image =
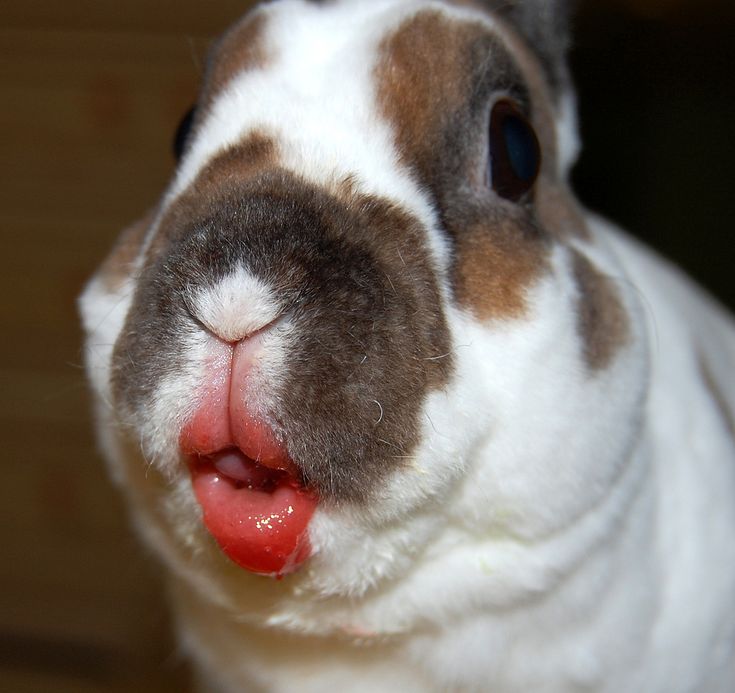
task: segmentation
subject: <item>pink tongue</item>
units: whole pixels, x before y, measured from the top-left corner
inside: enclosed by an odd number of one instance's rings
[[[270,468],[252,461],[237,449],[229,449],[208,457],[192,456],[190,466],[194,493],[203,510],[204,523],[225,554],[240,566],[255,573],[279,576],[293,571],[310,555],[310,548],[306,529],[317,504],[316,495],[302,487],[294,477],[286,471]]]
[[[222,475],[235,481],[237,489],[243,486],[259,490],[273,490],[277,482],[285,475],[281,472],[255,463],[237,450],[222,451],[212,459],[214,468]]]

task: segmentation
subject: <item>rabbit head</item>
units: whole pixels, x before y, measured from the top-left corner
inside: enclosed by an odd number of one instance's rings
[[[245,617],[311,630],[330,629],[360,596],[371,626],[398,629],[482,597],[503,605],[556,582],[612,526],[608,520],[585,524],[583,517],[615,493],[624,498],[636,484],[625,461],[638,433],[646,388],[645,343],[637,327],[635,298],[622,281],[613,256],[587,224],[565,181],[576,152],[574,99],[564,61],[567,36],[565,2],[315,2],[283,0],[258,7],[233,27],[213,48],[195,110],[178,136],[180,158],[174,178],[155,209],[125,232],[82,296],[88,372],[96,395],[100,439],[114,474],[128,495],[138,528],[186,585]],[[548,560],[536,562],[529,547],[544,545]],[[443,589],[456,595],[445,604],[435,596]],[[410,585],[410,600],[390,585]],[[255,573],[288,577],[274,582]],[[607,519],[621,510],[611,502]]]

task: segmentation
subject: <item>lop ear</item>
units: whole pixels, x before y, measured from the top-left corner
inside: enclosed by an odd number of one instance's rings
[[[561,92],[569,86],[569,76],[566,58],[570,42],[570,27],[573,8],[576,4],[575,0],[484,0],[484,4],[492,11],[513,25],[539,57],[546,70],[550,84],[555,92]]]

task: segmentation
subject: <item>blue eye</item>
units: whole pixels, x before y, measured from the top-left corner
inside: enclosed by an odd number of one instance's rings
[[[533,128],[515,104],[507,100],[501,100],[496,103],[492,110],[490,125],[490,182],[494,190],[501,196],[512,201],[517,201],[533,187],[540,168],[541,154],[539,143]]]

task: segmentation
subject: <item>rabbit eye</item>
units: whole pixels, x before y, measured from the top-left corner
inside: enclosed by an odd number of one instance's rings
[[[192,106],[181,119],[176,131],[173,142],[173,152],[177,161],[179,161],[183,155],[186,147],[188,138],[192,128],[195,112],[195,106]]]
[[[541,160],[541,152],[539,143],[533,128],[515,104],[507,100],[500,100],[493,106],[490,122],[490,182],[494,190],[501,196],[512,201],[517,201],[532,188],[539,172]]]

